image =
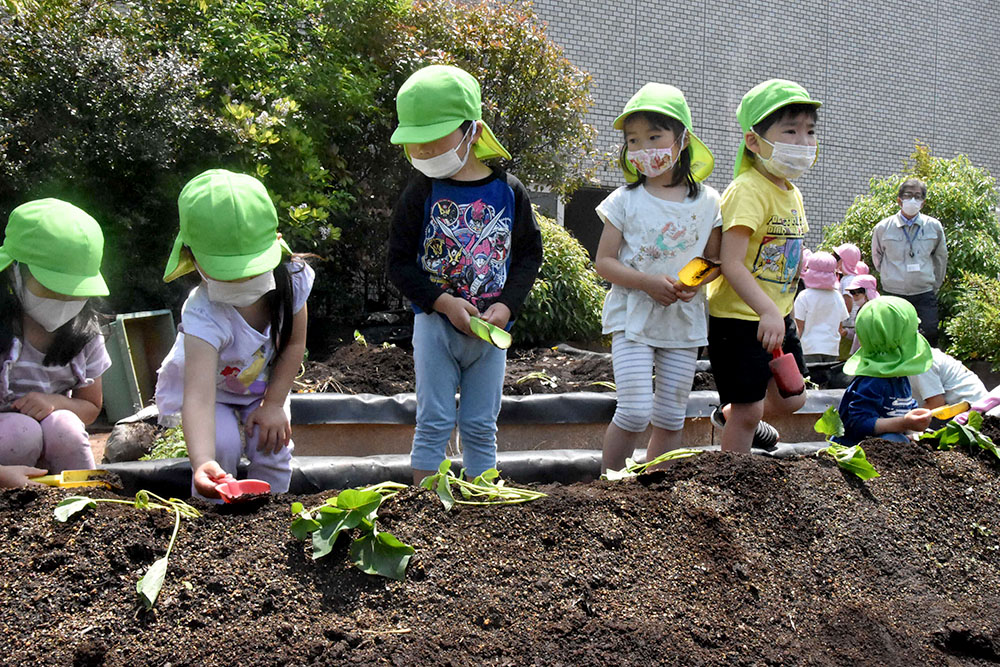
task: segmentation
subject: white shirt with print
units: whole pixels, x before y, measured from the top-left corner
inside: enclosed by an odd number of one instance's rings
[[[622,232],[623,238],[618,257],[623,264],[647,274],[666,274],[674,278],[688,261],[703,254],[712,230],[722,224],[719,193],[709,186],[701,185],[697,197],[679,202],[667,201],[653,196],[642,186],[632,189],[621,186],[597,206],[599,218]],[[690,302],[677,301],[669,306],[662,306],[641,290],[612,285],[603,307],[603,334],[623,331],[627,339],[657,347],[690,348],[707,344],[706,296],[702,288]]]

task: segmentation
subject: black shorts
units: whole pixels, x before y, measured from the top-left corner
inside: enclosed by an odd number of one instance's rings
[[[773,355],[764,349],[757,337],[759,321],[742,320],[733,318],[722,318],[711,316],[709,320],[709,358],[722,406],[728,403],[747,404],[765,399],[768,383],[772,376],[769,365]],[[805,377],[806,371],[801,345],[793,318],[789,315],[785,317],[785,336],[782,347],[785,353],[793,354],[800,371]]]

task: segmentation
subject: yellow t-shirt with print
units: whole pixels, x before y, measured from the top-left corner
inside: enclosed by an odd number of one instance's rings
[[[799,276],[804,235],[808,230],[801,193],[792,183],[790,190],[781,190],[754,167],[743,172],[732,181],[722,195],[721,208],[724,233],[736,226],[745,226],[752,230],[743,264],[755,276],[757,283],[785,316],[791,312]],[[708,285],[709,311],[712,316],[758,321],[761,317],[742,299],[723,276]]]

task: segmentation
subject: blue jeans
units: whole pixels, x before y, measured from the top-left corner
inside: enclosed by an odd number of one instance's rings
[[[417,313],[414,321],[413,340],[417,406],[416,425],[411,453],[411,467],[415,470],[435,471],[446,456],[447,443],[457,421],[464,466],[469,476],[474,477],[496,465],[496,420],[500,410],[506,358],[506,352],[480,339],[467,336],[456,330],[446,318],[436,313]],[[456,392],[460,390],[460,401],[456,407]]]

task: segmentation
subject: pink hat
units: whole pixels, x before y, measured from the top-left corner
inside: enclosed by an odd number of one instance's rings
[[[866,274],[852,276],[845,285],[845,290],[864,288],[866,293],[867,300],[872,300],[880,296],[877,290],[877,282],[874,276]]]
[[[870,273],[869,266],[864,261],[860,260],[856,263],[855,270],[855,275],[865,275]]]
[[[844,274],[849,275],[854,275],[860,272],[856,268],[857,264],[861,258],[861,251],[857,246],[851,243],[846,243],[837,247],[834,252],[841,262],[841,266]]]
[[[804,270],[801,277],[806,286],[810,288],[834,290],[839,288],[839,282],[835,273],[837,261],[831,253],[821,251],[819,252],[811,253],[806,261]]]

